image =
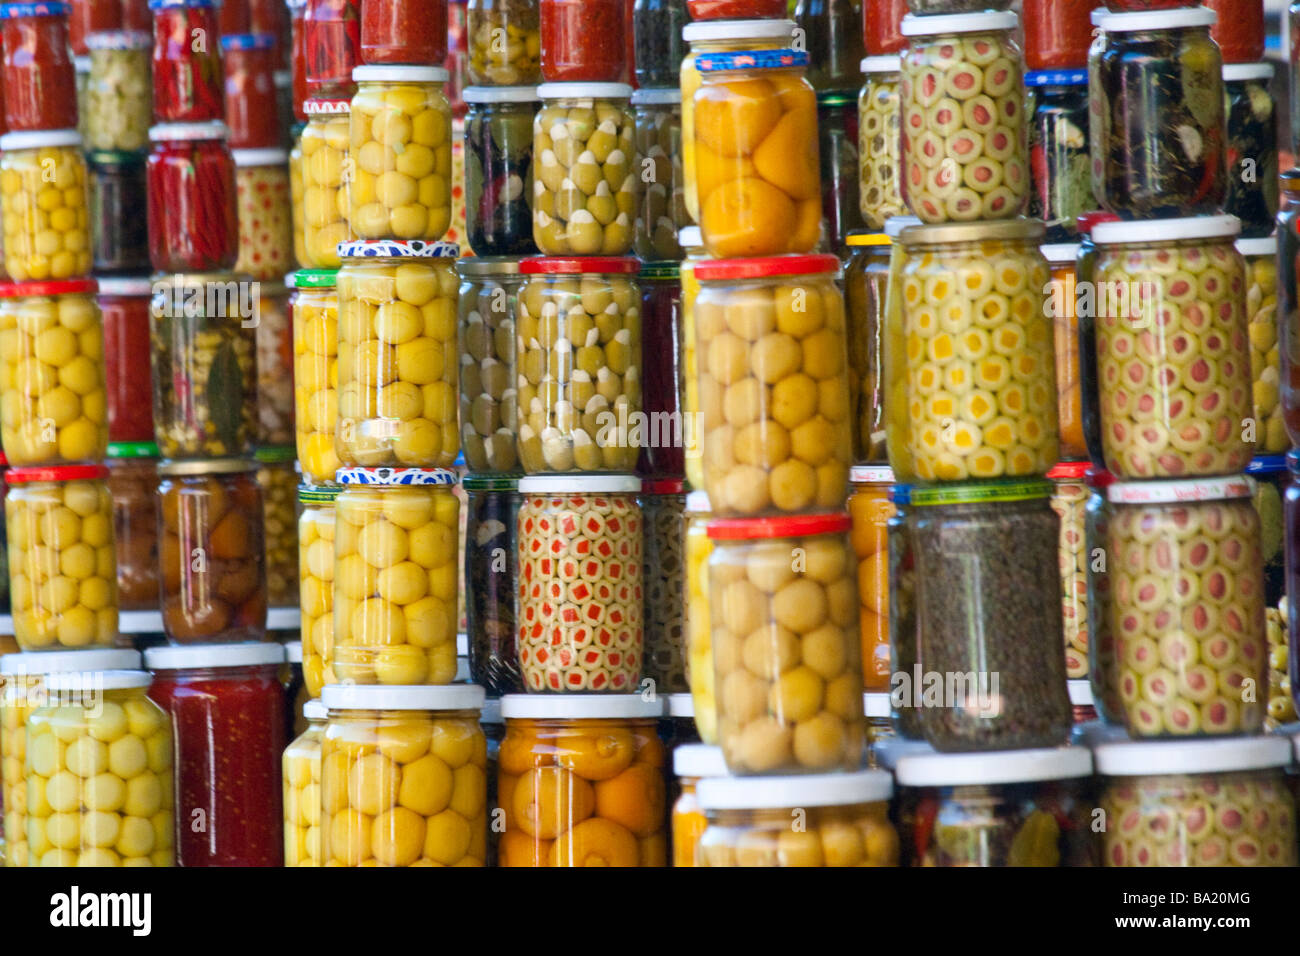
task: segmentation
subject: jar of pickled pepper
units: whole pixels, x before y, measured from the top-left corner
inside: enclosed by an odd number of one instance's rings
[[[108,447],[108,470],[107,487],[112,499],[114,536],[116,550],[119,604],[122,611],[157,610],[160,602],[159,584],[157,502],[158,474],[158,448],[153,442],[111,442]]]
[[[482,86],[465,88],[464,97],[468,106],[464,137],[466,156],[465,179],[465,206],[467,239],[476,256],[522,256],[537,253],[532,232],[533,170],[533,122],[539,106],[535,87]]]
[[[81,151],[82,138],[72,129],[35,132],[9,132],[0,137],[0,193],[3,197],[4,270],[12,281],[66,279],[90,274],[92,261],[88,216],[87,167]]]
[[[228,270],[236,266],[239,250],[235,164],[228,142],[228,127],[219,122],[161,124],[150,129],[151,148],[147,171],[149,251],[151,263],[155,272],[172,273]]]
[[[152,38],[145,32],[115,30],[88,34],[86,38],[91,67],[88,79],[85,123],[85,146],[89,150],[142,151],[148,148],[148,132],[152,115],[152,85],[150,69],[150,53]]]
[[[75,73],[68,33],[68,4],[59,2],[7,3],[0,6],[0,35],[3,39],[4,126],[7,132],[69,129],[77,127],[78,106],[75,94]]]
[[[314,98],[349,99],[356,90],[351,71],[361,63],[361,0],[308,0],[303,21],[307,95]]]
[[[219,8],[215,0],[149,0],[148,5],[153,14],[153,50],[152,55],[153,123],[194,123],[223,120],[225,110],[220,45]]]
[[[275,39],[271,34],[243,32],[221,36],[224,80],[224,115],[230,130],[230,145],[235,150],[275,148],[281,146],[283,134],[276,107],[275,68]]]
[[[440,64],[447,58],[448,16],[448,0],[361,0],[360,50],[362,63],[387,65]]]
[[[68,39],[75,55],[85,55],[90,48],[89,38],[92,34],[119,30],[123,28],[124,11],[123,4],[114,0],[69,0]],[[134,30],[139,28],[129,27]]]

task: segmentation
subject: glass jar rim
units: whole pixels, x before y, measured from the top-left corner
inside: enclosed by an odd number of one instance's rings
[[[1234,215],[1223,214],[1206,216],[1143,220],[1114,220],[1094,223],[1091,230],[1091,240],[1098,245],[1126,245],[1199,239],[1237,239],[1241,230],[1241,220]]]
[[[272,148],[260,148],[238,149],[232,150],[232,155],[237,168],[269,166],[285,166],[288,161],[288,150]]]
[[[445,468],[367,467],[356,466],[341,468],[336,472],[335,478],[339,484],[352,487],[377,486],[391,487],[406,486],[451,486],[457,484],[458,476],[454,471]]]
[[[486,86],[472,86],[464,88],[461,95],[466,104],[521,103],[534,103],[539,101],[537,86],[533,86],[504,86],[500,87]]]
[[[743,20],[714,20],[696,21],[685,24],[682,29],[682,39],[687,43],[730,41],[742,42],[746,40],[771,39],[793,37],[796,26],[794,21],[786,19],[747,19]]]
[[[94,294],[100,289],[97,280],[93,278],[27,281],[21,282],[0,282],[0,299],[55,296],[70,294]]]
[[[892,54],[894,55],[880,55],[864,57],[860,62],[860,72],[865,74],[872,73],[896,73],[901,71],[902,55]]]
[[[1106,33],[1159,31],[1213,26],[1219,17],[1214,10],[1203,6],[1192,7],[1128,12],[1103,12],[1092,21]]]
[[[286,650],[281,644],[271,642],[253,643],[172,645],[147,648],[144,653],[145,667],[154,672],[205,669],[229,669],[262,666],[278,666],[286,661]]]
[[[536,89],[540,100],[575,99],[588,99],[592,100],[605,99],[630,100],[633,90],[629,84],[608,82],[553,82],[539,85]]]
[[[905,14],[900,25],[900,34],[904,37],[939,37],[944,35],[1015,30],[1019,23],[1019,18],[1014,12],[986,10],[977,12],[948,14]]]
[[[444,83],[450,78],[449,71],[445,67],[414,65],[377,65],[367,64],[355,66],[352,70],[351,79],[357,83],[372,82]]]
[[[992,241],[1023,241],[1032,242],[1037,246],[1045,234],[1045,226],[1041,221],[1028,219],[1010,219],[1010,220],[963,223],[927,224],[909,225],[900,233],[900,239],[904,246],[940,245]]]
[[[518,490],[522,494],[559,495],[578,494],[635,494],[641,492],[642,482],[637,476],[616,474],[602,475],[585,475],[558,474],[554,475],[531,475],[519,479]]]
[[[1093,767],[1093,756],[1088,748],[1080,746],[1065,746],[1054,748],[1040,748],[1012,751],[974,753],[905,752],[899,756],[893,771],[901,787],[931,787],[1005,785],[1090,777]]]
[[[101,297],[150,297],[153,293],[153,281],[147,277],[102,277],[97,280],[99,288],[98,292]]]
[[[509,694],[501,698],[501,712],[504,719],[547,720],[658,719],[664,715],[664,698],[657,695],[648,701],[639,694],[576,694],[542,693],[537,694]]]
[[[702,778],[697,786],[697,799],[701,808],[707,811],[784,809],[811,806],[819,807],[842,806],[885,802],[893,796],[893,779],[888,772],[880,770],[861,770],[847,773],[776,776],[731,776]]]
[[[896,476],[891,466],[880,464],[867,464],[865,465],[855,465],[850,468],[849,480],[851,484],[875,484],[892,485],[896,483]]]
[[[58,130],[20,131],[6,133],[0,136],[0,152],[66,146],[82,147],[82,136],[74,129]],[[0,7],[0,11],[10,5],[6,4]]]
[[[1120,741],[1101,743],[1095,749],[1096,770],[1099,774],[1109,776],[1150,776],[1191,773],[1198,774],[1283,768],[1291,762],[1293,742],[1278,736],[1258,736],[1200,740]]]
[[[981,481],[957,484],[941,484],[926,486],[911,486],[909,490],[908,503],[917,506],[943,506],[992,503],[1004,503],[1047,499],[1051,494],[1054,486],[1045,479],[1010,479],[998,481]]]
[[[851,519],[846,513],[837,513],[748,518],[721,518],[710,521],[707,527],[708,538],[717,541],[740,541],[811,536],[847,532],[851,527]]]
[[[423,685],[358,685],[332,684],[323,686],[320,699],[330,713],[341,711],[481,711],[485,698],[485,691],[481,686],[469,684]]]

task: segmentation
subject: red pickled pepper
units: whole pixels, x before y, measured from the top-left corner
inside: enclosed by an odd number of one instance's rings
[[[349,97],[355,93],[355,85],[351,78],[352,69],[360,63],[360,0],[308,0],[306,13],[304,18],[306,79],[309,96],[324,98]]]
[[[154,44],[152,58],[153,118],[156,123],[211,121],[222,119],[225,114],[219,40],[215,9],[209,5],[165,6],[154,11]]]
[[[100,296],[99,303],[102,314],[106,376],[109,437],[110,442],[154,441],[150,356],[150,296]]]
[[[1022,22],[1025,36],[1024,51],[1026,66],[1031,70],[1081,68],[1087,65],[1089,49],[1093,38],[1090,16],[1096,0],[1023,0]]]
[[[1263,0],[1203,0],[1203,5],[1217,13],[1218,19],[1210,28],[1211,37],[1219,46],[1224,63],[1253,63],[1265,59],[1265,37],[1266,33]]]
[[[289,17],[288,8],[284,0],[249,0],[249,32],[254,33],[270,34],[273,38],[273,60],[276,69],[287,69],[290,65],[287,59],[289,47]]]
[[[448,53],[448,17],[447,0],[361,0],[361,59],[367,64],[441,65]]]
[[[223,270],[232,268],[237,260],[238,241],[233,160],[224,145],[214,140],[188,142],[178,141],[156,143],[149,159],[148,176],[148,215],[151,265],[161,272]]]
[[[3,17],[3,84],[5,88],[5,119],[9,132],[76,128],[78,115],[75,91],[75,71],[69,42],[66,16],[51,13],[44,15],[13,15]],[[18,12],[16,5],[11,12]]]
[[[901,20],[909,11],[905,0],[863,0],[863,35],[865,52],[870,56],[886,55],[903,52],[907,46],[907,39],[901,33]]]
[[[549,82],[621,82],[626,79],[627,59],[625,40],[625,0],[540,0],[541,68],[544,79]]]
[[[283,819],[281,757],[285,746],[284,691],[272,666],[187,672],[158,671],[148,695],[171,715],[175,751],[177,863],[182,866],[254,866],[277,867],[283,866]]]
[[[229,143],[232,149],[279,147],[283,143],[276,105],[276,91],[274,81],[274,42],[270,34],[242,34],[222,37],[226,122],[230,129]]]

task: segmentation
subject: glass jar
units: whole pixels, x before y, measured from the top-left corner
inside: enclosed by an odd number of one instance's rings
[[[1283,551],[1286,528],[1283,509],[1283,496],[1289,481],[1285,454],[1257,455],[1244,470],[1253,482],[1253,503],[1260,518],[1260,546],[1264,585],[1264,597],[1266,612],[1277,610],[1280,604],[1285,609],[1286,590]]]
[[[694,59],[702,81],[694,96],[693,148],[702,237],[709,254],[719,259],[811,252],[822,239],[822,198],[815,95],[805,76],[808,54],[793,50],[702,53]]]
[[[320,700],[311,700],[303,707],[308,728],[289,744],[283,753],[281,770],[283,783],[282,798],[284,821],[284,865],[288,867],[316,867],[321,865],[320,847],[321,839],[321,746],[328,712]]]
[[[221,36],[224,79],[224,114],[230,129],[230,146],[237,150],[277,148],[283,140],[276,103],[275,72],[275,39],[271,34],[242,32]],[[232,1],[227,0],[222,9]]]
[[[690,224],[684,201],[684,186],[681,162],[681,93],[675,89],[639,89],[631,97],[636,116],[635,143],[642,184],[635,220],[634,248],[636,255],[644,260],[679,260],[684,256],[678,241],[678,232]]]
[[[84,55],[91,49],[88,41],[91,34],[122,29],[124,12],[123,5],[115,0],[71,0],[66,4],[68,12],[68,40],[75,55]]]
[[[890,622],[895,641],[917,634],[917,657],[911,679],[894,689],[895,696],[912,703],[922,735],[937,751],[961,751],[1047,747],[1065,742],[1072,722],[1067,692],[1057,553],[1061,524],[1050,506],[1051,482],[1033,479],[1013,482],[980,482],[911,488],[902,523],[890,524],[892,597],[902,606],[900,569],[908,569],[915,620],[910,628],[902,610]],[[925,693],[926,674],[963,675],[964,681],[947,689],[938,707]]]
[[[88,91],[91,66],[90,56],[78,55],[73,57],[76,89],[77,119],[76,128],[78,133],[84,140],[87,133],[87,118],[89,113],[88,100]]]
[[[275,608],[299,604],[298,556],[299,552],[296,500],[299,481],[293,447],[259,447],[255,456],[259,465],[256,477],[262,491],[264,538],[266,546],[267,603]]]
[[[1290,764],[1290,741],[1272,736],[1243,740],[1210,742],[1108,743],[1096,747],[1096,770],[1106,778],[1100,806],[1108,822],[1103,839],[1103,860],[1105,867],[1138,866],[1184,867],[1189,866],[1297,866],[1295,804],[1284,769]]]
[[[1024,51],[1026,68],[1033,71],[1072,70],[1086,66],[1090,46],[1094,39],[1090,16],[1094,6],[1093,0],[1028,0],[1021,6],[1025,38]]]
[[[864,78],[858,104],[859,207],[862,218],[869,229],[881,230],[887,218],[905,213],[899,182],[901,139],[900,123],[900,58],[895,55],[866,57],[860,65]],[[884,5],[868,1],[868,9]]]
[[[459,532],[459,502],[451,490],[456,474],[443,469],[395,468],[342,468],[337,475],[345,490],[336,498],[334,599],[334,675],[339,681],[361,684],[450,684],[456,674],[457,599]]]
[[[642,482],[631,476],[573,477],[550,476],[521,479],[517,539],[519,561],[516,611],[519,659],[526,689],[533,692],[625,692],[636,687],[641,676],[644,647],[643,620],[643,516],[636,497]]]
[[[643,480],[640,504],[644,518],[644,534],[642,579],[644,583],[644,679],[652,682],[654,693],[671,694],[687,693],[690,688],[687,676],[685,521],[685,481],[678,479]]]
[[[108,446],[108,465],[107,488],[112,502],[119,608],[124,611],[157,610],[159,606],[157,494],[158,480],[157,446],[151,442],[115,442]]]
[[[706,744],[717,745],[717,709],[715,699],[711,620],[710,616],[708,563],[713,551],[713,544],[707,534],[707,525],[712,518],[707,494],[702,491],[691,491],[686,498],[684,517],[686,565],[687,678],[691,689],[694,719],[701,740]]]
[[[292,110],[295,120],[300,123],[305,122],[307,117],[303,108],[308,96],[306,74],[306,36],[305,19],[307,0],[286,0],[290,22],[291,47],[290,52]]]
[[[342,465],[381,466],[451,467],[457,455],[457,315],[458,283],[453,264],[460,250],[455,244],[372,240],[359,240],[340,245],[344,263],[337,276],[339,312],[338,415],[335,449]]]
[[[1252,507],[1250,482],[1235,478],[1155,482],[1115,482],[1108,487],[1107,541],[1103,542],[1108,564],[1109,614],[1117,661],[1111,679],[1117,680],[1127,730],[1132,737],[1209,736],[1259,732],[1265,709],[1253,693],[1266,686],[1267,662],[1259,513]]]
[[[852,419],[853,461],[857,463],[881,462],[886,459],[885,436],[884,385],[881,370],[885,325],[883,312],[892,243],[887,235],[854,230],[845,238],[850,257],[844,271],[845,301],[850,319],[846,325],[848,368],[849,402]]]
[[[827,91],[817,95],[820,172],[823,189],[823,212],[825,228],[822,248],[838,253],[843,247],[847,233],[857,226],[861,218],[859,192],[861,169],[859,157],[859,109],[857,99],[851,92]]]
[[[699,424],[700,417],[699,386],[694,307],[701,286],[695,275],[695,265],[706,256],[698,226],[688,226],[679,232],[678,240],[685,257],[679,265],[681,295],[680,314],[681,331],[680,358],[682,381],[681,405],[682,413],[684,467],[688,485],[694,490],[701,490],[704,486],[702,459],[702,436]]]
[[[705,484],[716,515],[745,516],[835,510],[843,504],[852,452],[843,296],[835,285],[840,263],[834,256],[786,256],[757,259],[701,261],[694,271],[702,286],[695,307]]]
[[[918,867],[1086,867],[1099,865],[1097,843],[1092,829],[1091,754],[1085,746],[960,755],[913,752],[899,754],[894,767],[898,783],[897,816],[903,850],[903,865]]]
[[[81,152],[82,140],[73,129],[51,131],[8,133],[0,137],[0,190],[3,194],[3,246],[6,275],[14,282],[66,279],[90,274],[92,262],[88,218],[87,168]]]
[[[683,27],[682,35],[691,52],[681,61],[679,83],[682,99],[682,126],[681,141],[685,205],[691,221],[700,222],[700,194],[695,155],[696,139],[694,132],[694,98],[702,84],[702,75],[697,66],[697,58],[702,54],[734,51],[773,50],[792,45],[795,38],[795,23],[785,19],[761,19],[739,20],[726,19],[722,22],[691,23]],[[706,179],[715,186],[723,165],[715,156],[706,156]],[[758,6],[754,4],[723,0],[717,6],[736,8]],[[781,3],[771,4],[764,0],[765,4],[781,11],[771,15],[784,18],[785,12]],[[703,18],[692,11],[693,19],[716,19],[716,17]]]
[[[440,64],[447,58],[448,17],[447,0],[397,0],[361,0],[361,60],[366,64]]]
[[[30,866],[175,866],[174,832],[173,743],[171,725],[163,709],[145,696],[152,678],[140,669],[48,674],[43,678],[50,702],[32,710],[27,720],[26,787],[30,794],[48,794],[51,783],[59,793],[58,811],[49,799],[28,802],[26,823]],[[125,801],[101,801],[104,792],[125,794]]]
[[[644,429],[636,427],[642,417],[642,337],[641,292],[634,277],[640,264],[633,258],[593,257],[525,259],[519,269],[528,278],[517,299],[516,333],[518,453],[526,474],[604,471],[630,472],[634,469]]]
[[[470,0],[467,11],[468,57],[467,65],[469,82],[476,85],[507,86],[538,84],[541,80],[540,57],[541,44],[538,0]]]
[[[643,262],[639,278],[642,294],[642,316],[643,404],[646,429],[640,444],[638,473],[648,477],[679,478],[685,473],[684,447],[687,443],[690,426],[683,417],[681,406],[683,375],[681,359],[681,284],[678,263],[670,262]]]
[[[349,190],[345,175],[349,161],[349,100],[312,99],[306,101],[307,124],[301,136],[304,222],[305,268],[339,269],[341,262],[337,248],[339,244],[356,238],[349,222]]]
[[[1111,584],[1107,562],[1090,560],[1087,569],[1087,615],[1089,662],[1089,691],[1095,708],[1105,724],[1123,733],[1125,704],[1119,693],[1119,667],[1118,644],[1111,626]],[[1109,510],[1106,498],[1106,488],[1115,480],[1111,474],[1094,465],[1085,472],[1085,482],[1091,491],[1085,508],[1085,551],[1090,556],[1105,556],[1109,541]]]
[[[459,298],[459,387],[461,443],[467,468],[473,474],[518,474],[519,468],[516,435],[515,303],[521,284],[518,259],[474,257],[459,259],[456,267],[461,279]]]
[[[708,822],[698,799],[697,789],[701,779],[727,777],[727,769],[720,748],[703,744],[686,744],[675,748],[673,752],[673,769],[680,792],[671,809],[671,838],[674,867],[697,867],[697,849]]]
[[[1051,275],[1047,305],[1048,313],[1053,321],[1060,455],[1064,460],[1088,459],[1085,429],[1082,368],[1080,358],[1080,341],[1077,305],[1080,287],[1076,275],[1076,265],[1080,244],[1044,244],[1040,249],[1049,266]]]
[[[1054,343],[1048,298],[1050,272],[1038,247],[1044,228],[1030,219],[1013,222],[911,227],[904,231],[900,318],[887,326],[885,352],[887,438],[890,462],[900,481],[952,481],[1042,475],[1059,460]]]
[[[533,158],[533,122],[539,107],[535,87],[468,87],[463,94],[468,107],[465,129],[466,152],[465,199],[466,227],[469,244],[477,256],[522,256],[537,253],[532,234]]]
[[[257,400],[255,306],[243,284],[230,273],[167,276],[156,281],[151,307],[153,402],[154,431],[162,456],[169,459],[238,457],[251,453],[257,426]]]
[[[540,0],[540,61],[542,78],[547,82],[622,83],[629,79],[628,46],[625,41],[633,26],[626,19],[632,8],[625,0]]]
[[[1088,457],[1097,468],[1104,468],[1100,403],[1098,397],[1098,356],[1096,346],[1096,313],[1098,309],[1095,301],[1097,248],[1091,237],[1091,230],[1097,223],[1119,221],[1120,217],[1106,211],[1093,211],[1078,217],[1079,246],[1075,262],[1075,287],[1076,291],[1075,314],[1079,332],[1078,361],[1082,395],[1082,429]]]
[[[153,123],[192,123],[222,120],[224,115],[223,79],[220,51],[219,6],[212,0],[149,0],[148,6],[153,13],[153,46],[151,60]],[[202,37],[204,42],[196,42],[196,37]]]
[[[1222,212],[1237,216],[1242,222],[1242,235],[1246,237],[1266,237],[1272,232],[1278,210],[1278,153],[1276,104],[1270,91],[1275,67],[1270,63],[1229,63],[1223,67],[1223,83],[1227,99],[1225,110],[1227,137],[1227,193]]]
[[[95,294],[98,286],[93,278],[58,281],[0,284],[0,432],[10,465],[27,466],[96,461],[103,459],[108,436],[103,330]]]
[[[304,484],[298,490],[300,516],[298,522],[299,599],[303,656],[303,676],[308,695],[319,698],[323,686],[336,682],[333,668],[334,652],[334,631],[333,596],[335,573],[335,501],[341,489],[337,486]]]
[[[321,745],[321,860],[330,866],[483,866],[487,856],[486,740],[478,719],[485,702],[482,688],[474,686],[423,687],[333,686],[325,688],[321,699],[330,712]]]
[[[1232,248],[1240,223],[1232,216],[1204,216],[1195,218],[1096,224],[1091,231],[1098,253],[1094,272],[1097,376],[1103,450],[1108,470],[1121,479],[1231,474],[1243,470],[1253,451],[1242,424],[1253,412],[1244,259]]]
[[[709,867],[891,867],[899,865],[899,837],[888,817],[889,801],[894,789],[890,774],[877,770],[862,770],[854,773],[805,777],[710,778],[699,781],[696,798],[708,821],[696,853],[698,865]]]
[[[353,69],[361,63],[361,0],[308,0],[303,22],[307,93],[310,97],[328,99],[349,99],[357,91],[352,76]]]
[[[45,674],[77,672],[94,680],[89,672],[119,669],[139,669],[141,656],[133,650],[79,650],[30,654],[11,652],[0,656],[0,751],[3,755],[2,797],[0,804],[4,811],[4,828],[7,838],[1,859],[6,867],[28,867],[29,848],[26,821],[28,803],[24,772],[27,750],[27,723],[31,710],[49,705],[50,695],[45,686]]]
[[[641,88],[665,88],[678,86],[680,64],[686,53],[686,46],[682,36],[682,29],[689,21],[686,0],[636,0],[633,7],[631,27],[634,33],[635,47],[634,65],[636,85]]]
[[[465,533],[464,578],[474,584],[466,593],[466,629],[468,637],[470,679],[495,696],[520,692],[525,689],[516,642],[515,596],[518,564],[517,525],[520,502],[517,479],[512,477],[467,475],[463,480],[467,501],[467,523]]]
[[[190,819],[203,819],[204,827],[180,826],[176,860],[180,866],[282,867],[284,863],[281,761],[285,747],[284,692],[277,673],[285,651],[279,644],[222,644],[190,647],[155,647],[144,652],[145,665],[156,675],[149,695],[170,717],[175,739],[177,762],[175,774],[178,801]]]
[[[437,241],[444,236],[451,222],[451,111],[443,90],[449,74],[441,67],[399,66],[361,66],[352,71],[358,90],[352,101],[350,114],[349,225],[358,238]]]
[[[544,255],[616,256],[628,254],[633,246],[638,184],[633,113],[630,106],[631,87],[619,83],[577,84],[544,84],[537,90],[543,104],[535,119],[533,130],[533,239]]]
[[[1044,220],[1047,229],[1046,238],[1052,243],[1069,242],[1077,237],[1077,219],[1081,214],[1096,208],[1097,202],[1093,195],[1090,163],[1087,71],[1082,69],[1062,70],[1027,73],[1025,79],[1030,97],[1030,163],[1032,187],[1029,205],[1029,216]]]
[[[147,217],[139,215],[147,205],[146,155],[138,152],[98,152],[87,153],[89,180],[89,229],[93,269],[96,274],[142,273],[150,270]]]
[[[4,126],[7,132],[69,129],[77,126],[78,111],[75,95],[75,74],[72,53],[68,38],[68,5],[63,2],[5,4],[0,10],[0,35],[3,39]]]
[[[158,507],[160,533],[159,552],[163,625],[168,641],[177,645],[265,640],[267,600],[263,497],[255,476],[255,462],[225,459],[184,462],[169,461],[159,465]]]
[[[911,45],[902,59],[902,197],[912,212],[928,223],[1016,218],[1022,213],[1030,192],[1029,159],[1020,50],[1012,36],[1019,20],[1010,12],[965,13],[941,20],[918,16],[905,18],[902,30]]]
[[[1266,30],[1264,5],[1263,0],[1206,0],[1204,5],[1218,14],[1218,20],[1211,25],[1210,36],[1219,47],[1224,63],[1254,63],[1265,59],[1265,40]]]
[[[149,251],[154,271],[165,273],[232,269],[239,254],[235,165],[227,140],[228,129],[221,123],[155,125],[150,131],[151,149],[147,167]]]
[[[1058,556],[1061,584],[1061,598],[1066,674],[1068,679],[1086,679],[1089,674],[1087,574],[1090,558],[1086,540],[1085,511],[1090,494],[1083,480],[1090,466],[1087,462],[1063,462],[1049,471],[1047,477],[1055,484],[1050,504],[1060,520]]]
[[[303,676],[303,650],[301,640],[282,641],[284,661],[280,668],[277,676],[283,688],[283,696],[284,702],[282,720],[286,730],[285,739],[291,739],[306,729],[306,721],[302,715],[305,705],[310,701]],[[278,641],[285,637],[297,638],[297,631],[287,631],[272,635]]]
[[[891,685],[894,674],[903,675],[899,681],[915,680],[919,672],[918,650],[917,568],[907,535],[907,507],[910,503],[910,486],[895,484],[890,493],[890,500],[894,507],[894,514],[887,522],[886,535],[889,557],[887,576],[890,582],[889,607],[890,625]],[[898,687],[891,686],[889,699],[889,720],[893,736],[925,746],[919,720],[920,704],[915,700],[908,683],[900,683]],[[876,748],[872,747],[872,758],[876,760]]]
[[[509,695],[501,703],[507,731],[499,752],[498,798],[504,825],[499,844],[500,867],[564,866],[663,867],[668,865],[665,749],[656,732],[656,722],[663,712],[663,698],[647,701],[640,695],[625,694],[616,696],[543,698],[531,695]]]
[[[256,331],[258,388],[258,424],[257,445],[262,446],[289,446],[291,452],[295,437],[293,330],[290,309],[290,295],[288,287],[281,281],[263,281],[253,283],[257,290],[258,298]]]
[[[1277,236],[1261,238],[1239,239],[1235,245],[1246,264],[1246,309],[1248,336],[1250,344],[1255,450],[1257,454],[1278,454],[1286,451],[1290,444],[1286,432],[1281,399],[1281,362],[1278,334]]]
[[[864,688],[868,693],[891,690],[890,595],[888,527],[897,510],[890,499],[895,476],[889,466],[854,466],[850,473],[851,489],[847,506],[851,521],[850,541],[855,559],[859,609],[858,613]]]
[[[713,659],[717,692],[718,738],[732,774],[811,773],[858,767],[862,756],[864,723],[857,597],[847,514],[831,514],[767,519],[720,519],[709,522],[708,534],[713,543],[709,575]]]
[[[293,238],[294,259],[299,268],[306,268],[307,257],[305,231],[305,189],[303,174],[302,134],[305,124],[296,122],[290,131],[291,146],[288,161]]]
[[[152,106],[150,62],[151,37],[148,33],[116,30],[89,34],[85,41],[90,51],[91,69],[88,77],[85,146],[89,150],[140,151],[147,149]]]
[[[855,87],[859,81],[858,63],[864,57],[863,38],[864,0],[799,0],[794,9],[794,20],[805,36],[805,48],[809,55],[809,81],[817,91],[842,91]]]
[[[294,274],[294,294],[292,312],[294,364],[293,373],[295,427],[297,455],[304,480],[312,484],[331,483],[340,464],[335,449],[335,428],[337,419],[338,351],[338,303],[335,270],[301,270]]]
[[[1227,193],[1225,126],[1221,58],[1208,33],[1216,14],[1202,7],[1156,13],[1106,14],[1097,19],[1105,40],[1098,57],[1090,69],[1090,141],[1093,193],[1105,208],[1120,215],[1143,218],[1216,214],[1222,209]]]
[[[112,645],[118,636],[118,602],[112,502],[105,481],[109,472],[101,465],[66,465],[28,468],[10,466],[3,474],[9,490],[5,498],[7,545],[14,635],[24,652]]]
[[[1292,447],[1300,446],[1300,303],[1297,299],[1297,263],[1300,259],[1300,168],[1286,171],[1280,177],[1281,205],[1277,220],[1278,253],[1277,258],[1278,328],[1281,368],[1283,417]],[[1296,31],[1300,35],[1300,23]]]

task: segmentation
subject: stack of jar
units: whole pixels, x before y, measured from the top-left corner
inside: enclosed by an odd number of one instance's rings
[[[1247,313],[1267,306],[1255,271],[1266,272],[1254,242],[1270,229],[1270,215],[1249,210],[1267,199],[1232,198],[1241,172],[1224,115],[1225,79],[1235,76],[1212,36],[1214,9],[1183,8],[1149,12],[1109,12],[1096,17],[1103,36],[1089,57],[1093,194],[1117,220],[1094,222],[1078,258],[1078,320],[1092,332],[1081,335],[1080,350],[1095,373],[1084,381],[1085,418],[1100,421],[1093,454],[1108,472],[1089,505],[1085,547],[1106,560],[1089,562],[1088,603],[1092,677],[1104,716],[1123,723],[1131,737],[1155,738],[1252,734],[1263,728],[1267,666],[1262,520],[1247,472],[1253,452],[1269,448],[1278,372],[1252,366],[1252,359],[1276,357],[1275,333]],[[1235,9],[1219,34],[1228,55],[1258,59],[1257,42],[1243,35],[1252,18]],[[1266,179],[1269,147],[1256,143],[1246,147]]]

